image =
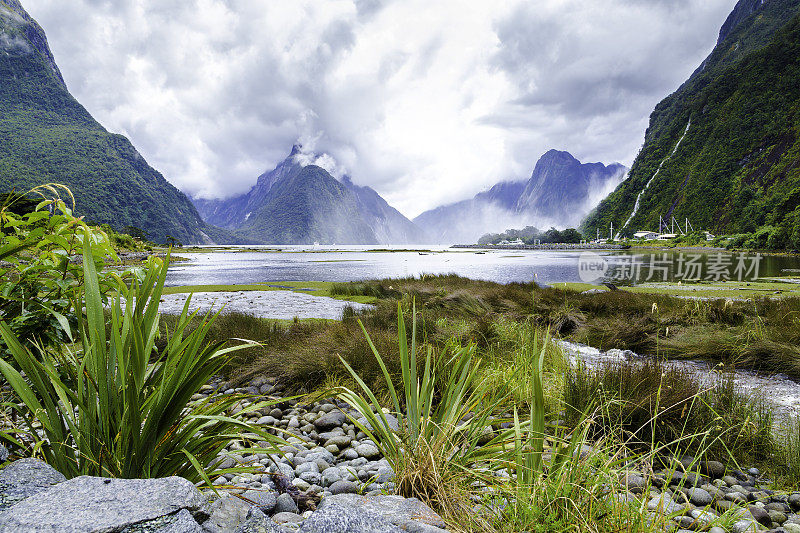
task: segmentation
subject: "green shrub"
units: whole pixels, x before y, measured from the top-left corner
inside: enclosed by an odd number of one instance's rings
[[[85,239],[91,243],[91,252],[86,258],[95,265],[102,266],[105,257],[117,257],[108,237],[102,230],[91,227],[72,215],[72,211],[59,196],[59,191],[71,196],[70,191],[63,186],[47,184],[30,191],[28,195],[39,195],[43,200],[31,211],[25,208],[20,215],[13,197],[0,207],[0,316],[25,346],[32,347],[36,342],[45,347],[52,347],[68,341],[75,326],[75,317],[70,300],[83,283],[83,270],[80,263],[71,261],[71,257],[79,254]],[[98,276],[102,297],[112,288],[119,276],[115,272]],[[0,354],[4,348],[0,342]]]

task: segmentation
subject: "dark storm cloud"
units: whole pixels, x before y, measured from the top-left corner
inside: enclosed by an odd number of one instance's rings
[[[647,117],[655,104],[684,81],[709,51],[734,0],[554,0],[495,2],[399,0],[257,1],[179,0],[28,0],[22,2],[47,31],[57,61],[73,94],[109,129],[126,134],[153,166],[186,192],[207,197],[228,196],[247,190],[259,174],[284,158],[295,141],[330,155],[321,162],[338,174],[348,172],[356,183],[371,185],[407,215],[468,196],[501,179],[526,177],[539,155],[551,148],[565,149],[584,160],[631,162],[642,140]]]

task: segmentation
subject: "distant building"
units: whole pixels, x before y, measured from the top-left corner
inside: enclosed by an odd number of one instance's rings
[[[633,238],[641,240],[655,240],[659,238],[659,234],[654,232],[646,231],[642,231],[634,233]]]
[[[662,234],[657,236],[657,240],[662,240],[664,241],[674,239],[678,237],[678,235],[677,234],[669,233],[665,233],[667,234]]]

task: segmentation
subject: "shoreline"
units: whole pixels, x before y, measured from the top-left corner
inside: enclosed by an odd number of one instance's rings
[[[500,250],[621,250],[630,249],[630,246],[624,245],[567,244],[558,244],[554,243],[550,244],[531,245],[467,245],[463,244],[453,245],[449,248],[458,249]]]

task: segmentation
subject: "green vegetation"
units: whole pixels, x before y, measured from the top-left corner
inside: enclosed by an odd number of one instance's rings
[[[502,233],[498,234],[485,234],[478,240],[478,244],[482,245],[491,244],[499,244],[502,240],[513,241],[518,239],[527,244],[533,244],[538,241],[542,243],[580,243],[584,238],[582,234],[573,228],[568,228],[560,231],[555,228],[552,228],[544,232],[532,226],[527,226],[521,230],[509,229]]]
[[[93,228],[73,216],[71,210],[59,196],[60,192],[70,194],[68,189],[54,185],[45,185],[31,191],[31,195],[39,195],[41,200],[31,211],[29,201],[22,197],[7,196],[0,208],[0,315],[23,344],[29,347],[36,343],[48,347],[67,341],[75,322],[71,313],[73,292],[84,284],[83,270],[80,264],[72,261],[70,257],[81,252],[84,239],[92,242],[90,259],[97,269],[103,265],[106,257],[115,259],[116,255],[107,234],[97,228]],[[106,294],[111,287],[114,274],[108,273],[100,278],[101,291]],[[5,345],[0,342],[0,354]]]
[[[543,370],[544,353],[549,340],[530,346],[534,370],[529,419],[521,422],[515,410],[512,428],[487,435],[486,431],[500,405],[502,396],[494,393],[480,381],[480,364],[475,358],[475,345],[448,346],[439,354],[428,344],[422,375],[418,374],[416,319],[413,309],[410,347],[407,341],[403,311],[398,307],[398,356],[400,360],[402,389],[396,389],[392,375],[362,325],[391,397],[390,411],[399,418],[395,428],[381,409],[374,409],[381,404],[375,394],[353,369],[345,364],[359,392],[341,386],[334,391],[363,417],[364,423],[353,420],[379,447],[395,470],[398,494],[420,498],[443,514],[458,531],[548,531],[577,528],[588,531],[636,530],[637,513],[603,497],[608,484],[616,481],[613,471],[616,461],[605,457],[605,450],[593,452],[588,458],[581,455],[581,446],[588,441],[586,431],[588,424],[581,424],[582,429],[552,437],[546,451]],[[515,478],[501,476],[500,470],[515,472]],[[495,506],[495,497],[507,505]]]
[[[640,507],[609,496],[610,488],[618,485],[621,474],[634,463],[652,469],[669,463],[673,455],[691,451],[701,457],[730,458],[733,452],[740,458],[771,458],[773,453],[791,454],[773,439],[771,411],[733,392],[729,385],[701,389],[695,380],[678,372],[666,372],[658,363],[588,371],[580,366],[570,370],[562,391],[568,419],[566,427],[548,425],[546,365],[550,346],[549,339],[536,334],[524,336],[512,351],[526,354],[530,371],[524,378],[531,384],[525,399],[500,419],[493,416],[503,411],[506,392],[484,381],[480,346],[448,342],[439,347],[417,342],[416,312],[412,303],[411,333],[408,337],[402,305],[397,313],[399,377],[388,368],[395,361],[379,354],[362,322],[361,328],[381,372],[381,392],[361,379],[361,375],[341,359],[355,387],[337,386],[333,392],[357,411],[362,419],[352,421],[378,445],[395,470],[398,494],[420,498],[441,513],[454,531],[651,531],[659,518],[647,518]],[[511,380],[516,379],[516,366],[506,368]],[[796,462],[781,463],[786,473]],[[416,354],[425,354],[424,364]],[[387,413],[397,417],[397,426]]]
[[[33,351],[22,346],[7,324],[0,322],[0,332],[16,363],[25,373],[26,379],[9,363],[0,359],[0,369],[25,409],[16,408],[26,427],[3,435],[11,443],[30,452],[38,447],[47,462],[69,477],[88,475],[129,478],[180,475],[194,481],[208,479],[202,467],[216,458],[233,437],[241,433],[252,433],[265,441],[275,440],[269,435],[224,414],[241,400],[234,396],[208,400],[186,411],[192,395],[223,367],[226,353],[239,348],[221,349],[220,343],[203,342],[214,317],[206,315],[201,326],[184,335],[189,320],[186,307],[164,349],[152,360],[155,337],[158,331],[158,304],[169,261],[159,265],[152,261],[142,282],[135,281],[128,290],[121,287],[125,302],[118,296],[113,299],[110,324],[105,320],[98,276],[93,262],[91,242],[85,238],[83,248],[85,294],[76,303],[87,310],[76,314],[80,339],[78,350],[62,352],[40,348]],[[38,423],[44,432],[44,440],[37,433]],[[110,326],[111,338],[106,338],[106,326]],[[263,407],[257,404],[245,410]]]
[[[221,230],[209,228],[203,223],[189,199],[149,165],[124,136],[107,132],[69,93],[54,64],[42,29],[23,12],[22,18],[8,13],[10,8],[0,1],[0,29],[5,37],[0,47],[0,178],[0,192],[25,191],[46,182],[58,182],[69,186],[76,198],[75,213],[89,220],[110,224],[119,231],[128,226],[135,226],[147,232],[154,241],[165,243],[168,234],[184,242],[201,242],[210,231],[212,239],[222,237]]]
[[[662,101],[653,112],[643,148],[633,165],[628,178],[587,218],[582,227],[584,233],[607,232],[610,224],[620,229],[633,211],[637,195],[676,146],[691,119],[691,126],[674,155],[665,162],[657,177],[642,196],[639,210],[622,235],[629,235],[638,229],[658,227],[659,216],[690,219],[694,227],[718,233],[734,234],[732,246],[768,249],[800,249],[800,168],[797,163],[800,152],[800,124],[798,120],[800,89],[794,81],[800,77],[800,8],[795,0],[777,0],[762,4],[719,44],[703,65],[679,90]]]
[[[702,449],[711,456],[724,458],[736,450],[735,456],[739,461],[762,462],[769,459],[769,452],[777,448],[773,439],[773,414],[761,399],[737,393],[731,376],[722,375],[715,383],[701,384],[696,376],[686,369],[666,365],[657,358],[645,361],[607,364],[591,369],[584,366],[568,367],[564,395],[567,425],[574,425],[586,411],[595,410],[596,426],[592,429],[606,435],[617,432],[616,437],[625,440],[628,446],[646,451],[656,443],[668,443],[673,453],[680,456],[686,449]],[[699,436],[695,442],[684,438],[688,435]]]
[[[366,419],[359,427],[374,440],[395,470],[398,493],[423,499],[443,515],[452,531],[651,531],[654,524],[641,509],[609,494],[632,464],[653,470],[683,454],[750,465],[764,460],[767,472],[791,484],[797,481],[800,459],[790,447],[796,432],[774,436],[772,413],[764,404],[737,395],[726,381],[710,386],[654,364],[587,369],[571,366],[550,336],[584,339],[598,347],[635,347],[643,353],[672,353],[680,340],[688,351],[688,335],[714,328],[721,336],[742,334],[758,316],[760,333],[734,343],[760,351],[760,360],[783,361],[776,351],[798,344],[799,301],[705,302],[623,292],[586,295],[575,291],[515,283],[504,285],[447,275],[335,284],[284,282],[294,288],[324,288],[331,296],[371,298],[376,308],[358,313],[350,309],[341,321],[269,321],[242,314],[202,316],[157,317],[167,265],[152,257],[140,276],[116,285],[121,295],[110,294],[110,310],[105,312],[90,239],[82,238],[84,283],[73,288],[74,344],[58,349],[21,346],[8,326],[0,324],[0,333],[11,349],[11,360],[0,362],[0,369],[13,388],[12,406],[23,423],[3,436],[16,450],[37,451],[67,475],[152,476],[176,473],[198,482],[211,480],[204,469],[231,439],[250,441],[273,439],[227,414],[243,397],[223,396],[192,403],[191,398],[215,373],[224,372],[233,383],[258,375],[275,376],[287,392],[315,391],[317,396],[339,395]],[[393,433],[387,412],[398,418],[399,432]],[[736,363],[739,353],[720,356]],[[245,406],[245,415],[264,404]],[[93,231],[76,224],[84,235]]]
[[[211,397],[190,405],[191,397],[226,365],[229,353],[242,347],[221,348],[224,341],[206,341],[216,316],[188,316],[187,308],[156,341],[160,330],[158,308],[169,262],[151,257],[141,271],[98,274],[106,256],[115,256],[107,234],[74,217],[50,185],[34,192],[55,194],[20,216],[7,204],[0,211],[3,307],[0,311],[0,336],[4,344],[0,369],[10,389],[3,407],[7,423],[0,434],[15,454],[38,455],[69,477],[85,474],[118,477],[148,477],[180,475],[194,481],[211,482],[205,469],[234,437],[275,443],[274,438],[240,420],[241,415],[265,405],[252,403],[235,418],[226,414],[242,400],[240,396]],[[82,250],[81,263],[70,262],[71,254]]]
[[[708,360],[732,367],[759,368],[799,376],[797,347],[800,343],[800,299],[736,301],[724,300],[703,301],[621,291],[587,295],[568,288],[540,289],[531,284],[498,284],[448,275],[337,284],[333,291],[349,295],[362,294],[374,298],[376,309],[360,313],[347,313],[342,321],[288,324],[232,314],[223,335],[257,339],[262,345],[239,352],[227,371],[234,382],[264,374],[278,378],[288,390],[312,391],[338,385],[361,391],[354,373],[368,386],[382,405],[391,404],[391,389],[402,390],[404,384],[401,351],[395,339],[415,330],[419,349],[434,348],[432,367],[441,374],[443,361],[462,348],[470,348],[471,363],[483,393],[499,398],[496,411],[510,418],[513,409],[527,409],[535,392],[534,377],[539,372],[534,355],[544,347],[542,370],[546,418],[555,419],[567,404],[566,420],[571,428],[578,426],[581,414],[590,410],[596,428],[608,428],[593,437],[638,438],[637,442],[671,442],[681,435],[704,434],[705,438],[690,439],[671,449],[693,454],[702,449],[722,459],[728,452],[722,443],[739,442],[732,452],[741,463],[767,460],[758,450],[776,450],[780,444],[764,429],[772,426],[769,410],[734,393],[725,379],[710,388],[685,373],[663,371],[659,365],[612,368],[594,371],[571,368],[556,345],[542,341],[549,334],[605,349],[631,349],[641,354]],[[657,414],[659,432],[647,435],[643,423]],[[586,403],[591,398],[601,385],[606,395],[596,404]],[[418,376],[424,376],[425,361],[417,359]],[[381,354],[382,364],[377,363],[373,347]],[[383,365],[392,381],[386,381]],[[259,320],[264,334],[258,335]]]

